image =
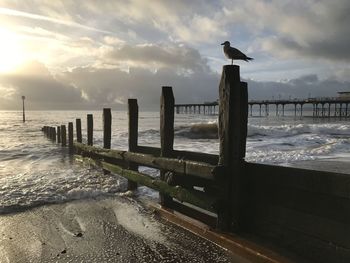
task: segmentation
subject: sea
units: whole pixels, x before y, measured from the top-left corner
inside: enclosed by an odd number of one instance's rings
[[[44,204],[67,202],[73,200],[107,196],[120,195],[126,192],[126,180],[116,175],[105,173],[99,169],[74,160],[68,152],[67,148],[63,148],[47,139],[41,131],[42,126],[55,126],[71,122],[75,123],[75,118],[81,118],[83,138],[86,142],[86,115],[92,113],[94,117],[94,146],[102,146],[102,111],[26,111],[26,123],[22,123],[22,112],[16,111],[0,111],[0,215]],[[349,120],[332,118],[320,119],[309,117],[294,117],[292,113],[286,116],[250,117],[248,121],[248,130],[246,160],[252,162],[281,165],[288,165],[303,161],[325,159],[350,158],[350,129]],[[175,149],[217,154],[219,150],[219,144],[217,136],[218,115],[182,114],[175,114]],[[160,146],[159,125],[159,112],[139,112],[139,145]],[[112,148],[127,150],[127,111],[112,111]],[[157,193],[145,187],[139,187],[138,194],[158,199]],[[158,177],[158,170],[140,166],[141,171]]]

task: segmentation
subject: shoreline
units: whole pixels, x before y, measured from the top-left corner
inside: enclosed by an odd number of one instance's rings
[[[239,256],[235,256],[214,244],[166,221],[155,217],[150,211],[146,209],[138,202],[132,199],[121,197],[109,197],[92,199],[78,200],[60,204],[49,204],[19,212],[0,216],[0,262],[147,262],[249,262]]]

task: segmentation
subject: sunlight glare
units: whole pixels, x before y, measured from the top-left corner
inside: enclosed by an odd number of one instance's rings
[[[0,28],[0,73],[5,73],[10,72],[15,70],[15,68],[24,62],[25,58],[19,42],[19,37],[14,33],[10,31],[3,28]]]

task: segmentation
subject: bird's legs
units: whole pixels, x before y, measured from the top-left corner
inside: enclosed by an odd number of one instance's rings
[[[233,58],[231,61],[231,65],[233,65]]]

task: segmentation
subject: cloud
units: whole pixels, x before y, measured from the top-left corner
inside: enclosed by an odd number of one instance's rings
[[[65,25],[65,26],[81,28],[81,29],[95,31],[97,32],[110,34],[111,32],[110,31],[102,30],[97,28],[91,27],[72,21],[53,18],[52,17],[35,14],[12,9],[0,7],[0,15],[10,16],[21,17],[35,20],[39,20],[48,22],[56,24]]]
[[[312,74],[310,75],[305,75],[298,78],[291,79],[283,82],[271,81],[267,81],[263,82],[248,80],[250,99],[271,99],[271,97],[278,98],[280,97],[285,99],[292,98],[306,98],[310,96],[313,97],[336,97],[338,91],[348,91],[350,86],[350,82],[346,81],[341,81],[334,79],[319,79],[317,75]]]
[[[205,71],[210,72],[210,69],[207,64],[207,60],[201,56],[197,50],[182,44],[173,44],[169,45],[161,44],[145,44],[141,45],[137,45],[133,46],[129,45],[124,45],[121,47],[112,47],[104,52],[103,60],[107,61],[110,63],[115,63],[120,64],[121,62],[128,63],[133,66],[149,68],[151,64],[155,69],[167,67],[174,70],[179,69],[194,71]]]
[[[237,1],[226,1],[224,5],[223,11],[226,29],[228,25],[245,24],[246,28],[253,36],[259,42],[260,50],[278,56],[286,58],[292,58],[296,56],[300,58],[323,59],[333,61],[350,61],[350,56],[348,50],[350,43],[350,28],[347,26],[350,22],[350,2],[346,0],[337,0],[333,1],[321,0],[313,0],[301,2],[297,1],[264,1],[248,0],[240,3],[239,5]]]
[[[156,72],[151,72],[150,70],[138,68],[130,68],[129,73],[118,69],[77,68],[61,76],[62,80],[73,84],[88,98],[88,103],[97,107],[109,106],[124,109],[128,98],[137,98],[141,106],[147,109],[158,109],[159,105],[160,95],[162,86],[172,86],[177,103],[183,103],[200,102],[217,99],[219,76],[214,73],[195,72],[188,76],[181,74],[177,74],[172,70],[164,68],[160,69]]]
[[[84,107],[85,103],[81,96],[81,92],[71,85],[60,82],[55,79],[43,64],[33,61],[22,66],[16,73],[8,74],[0,74],[0,91],[2,95],[0,99],[0,104],[5,109],[15,109],[18,101],[22,95],[26,96],[28,103],[29,109],[49,109],[80,108]]]

